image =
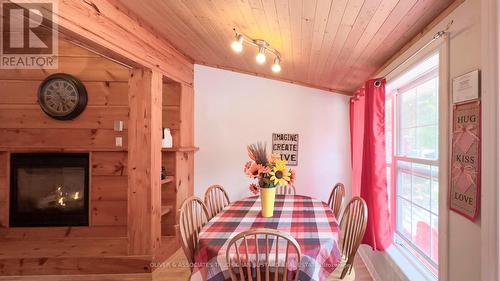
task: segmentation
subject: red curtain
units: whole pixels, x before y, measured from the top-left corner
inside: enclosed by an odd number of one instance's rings
[[[367,244],[378,250],[384,250],[392,244],[393,238],[393,229],[389,209],[388,188],[386,172],[385,120],[385,79],[374,79],[366,82],[364,88],[360,89],[355,97],[351,98],[350,109],[352,176],[353,196],[359,195],[366,201],[368,208],[368,222],[363,244]]]
[[[351,141],[351,155],[352,177],[352,196],[360,196],[361,186],[361,166],[363,154],[363,146],[364,124],[364,108],[365,104],[364,87],[356,92],[354,98],[351,98],[350,105],[350,119]]]

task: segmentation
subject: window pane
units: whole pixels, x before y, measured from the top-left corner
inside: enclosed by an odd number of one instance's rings
[[[412,170],[413,174],[412,175],[412,202],[426,209],[430,209],[431,186],[430,177],[430,166],[426,165],[416,164],[412,164]]]
[[[400,128],[402,129],[414,127],[416,124],[416,115],[417,111],[416,106],[416,89],[412,89],[400,94],[399,93],[400,111]]]
[[[416,130],[416,140],[414,152],[414,157],[424,159],[433,160],[437,159],[438,153],[438,134],[436,125],[429,125],[431,126],[417,127]]]
[[[437,118],[438,114],[437,101],[438,94],[437,87],[437,77],[422,84],[416,88],[417,94],[417,107],[416,105],[417,113],[417,120],[416,125],[421,126],[437,124]]]
[[[416,128],[409,128],[405,129],[401,129],[400,135],[399,148],[399,155],[409,157],[419,157],[419,153],[416,149]]]
[[[411,204],[405,200],[398,197],[396,202],[397,208],[397,230],[401,235],[406,237],[408,239],[412,240],[411,229]]]
[[[415,205],[412,205],[412,234],[413,240],[416,246],[426,254],[430,256],[430,227],[431,229],[430,222],[430,213],[424,209],[421,208]]]
[[[438,152],[438,78],[434,77],[398,95],[398,107],[399,111],[396,116],[399,122],[399,130],[397,148],[398,155],[406,157],[433,160],[437,160]]]
[[[397,170],[398,170],[397,181],[396,190],[397,188],[397,195],[402,197],[408,200],[411,200],[411,186],[412,182],[411,169],[411,163],[402,161],[398,161],[398,165]]]

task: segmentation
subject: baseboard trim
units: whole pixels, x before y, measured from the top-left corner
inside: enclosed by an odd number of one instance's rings
[[[377,271],[371,261],[368,257],[366,253],[364,248],[359,248],[358,250],[358,254],[359,254],[367,269],[371,276],[374,281],[383,281],[380,277]]]

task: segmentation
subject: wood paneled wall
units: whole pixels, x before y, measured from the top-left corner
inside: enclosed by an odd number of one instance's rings
[[[0,70],[0,226],[5,228],[8,224],[8,165],[10,152],[65,151],[81,151],[90,153],[91,172],[90,187],[90,225],[92,230],[74,229],[68,232],[60,228],[43,229],[4,229],[0,234],[6,236],[52,234],[58,235],[95,236],[114,235],[125,236],[127,220],[127,147],[129,114],[128,97],[128,68],[125,67],[61,39],[59,51],[59,68],[52,70]],[[37,91],[40,84],[49,74],[63,72],[76,76],[83,82],[88,92],[88,105],[84,112],[73,121],[57,121],[47,116],[40,108],[37,101]],[[115,120],[124,121],[125,128],[124,132],[115,132],[113,128]],[[118,135],[123,138],[123,147],[115,147],[115,139]]]
[[[124,273],[145,274],[145,280],[150,280],[152,268],[151,261],[162,261],[180,247],[174,234],[175,212],[163,212],[164,207],[175,207],[192,193],[193,129],[193,63],[169,44],[131,15],[115,6],[108,0],[95,0],[90,3],[83,1],[59,2],[57,13],[59,30],[72,41],[59,40],[59,68],[54,70],[0,70],[0,250],[0,275],[64,275],[107,274],[105,280],[124,280],[123,275],[115,276],[110,274]],[[12,152],[48,152],[68,151],[89,152],[91,169],[90,188],[90,227],[8,228],[8,207],[9,157]],[[163,205],[158,186],[152,197],[154,204],[148,203],[143,206],[151,206],[151,235],[143,235],[132,238],[126,237],[132,228],[138,230],[141,225],[136,220],[131,223],[129,219],[137,214],[149,215],[149,211],[136,213],[137,205],[127,204],[130,178],[134,178],[133,170],[142,154],[141,143],[160,142],[156,132],[143,141],[130,135],[128,130],[133,116],[137,125],[144,124],[139,119],[146,117],[129,108],[139,109],[138,101],[129,101],[129,68],[104,57],[112,58],[128,65],[132,68],[155,72],[158,79],[164,79],[162,105],[150,121],[161,122],[161,126],[171,128],[175,147],[162,152],[158,143],[151,150],[152,165],[142,165],[142,170],[151,178],[150,182],[160,181],[159,157],[168,154],[171,182],[162,186],[161,193],[175,198]],[[37,104],[37,88],[49,74],[62,72],[74,75],[84,82],[89,96],[88,106],[82,115],[71,121],[56,121],[44,115]],[[114,120],[123,120],[126,128],[122,133],[113,131]],[[141,89],[137,88],[139,102],[155,103],[152,99],[145,98]],[[138,180],[135,190],[144,190],[148,188],[148,182]],[[123,147],[115,147],[115,139],[118,135],[123,138]],[[105,56],[101,56],[71,43],[87,46]],[[160,225],[159,211],[170,221]],[[163,236],[157,237],[164,225],[168,231]],[[127,211],[132,205],[133,212],[128,218]],[[177,94],[164,95],[170,91]],[[57,243],[57,250],[51,247]],[[149,247],[150,243],[159,246]],[[180,155],[186,155],[187,161]],[[152,250],[143,251],[144,247]]]

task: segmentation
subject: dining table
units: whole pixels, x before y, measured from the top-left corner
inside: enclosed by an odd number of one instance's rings
[[[259,196],[248,197],[231,203],[205,225],[199,235],[199,243],[195,255],[191,281],[222,281],[231,280],[230,269],[226,260],[226,251],[230,240],[238,234],[244,231],[257,228],[267,228],[289,233],[298,243],[300,247],[302,258],[294,274],[298,274],[300,281],[316,280],[321,281],[326,280],[339,264],[341,259],[341,254],[339,248],[339,224],[332,211],[326,203],[310,197],[301,195],[276,195],[274,213],[270,218],[263,217],[261,213],[261,200]]]

